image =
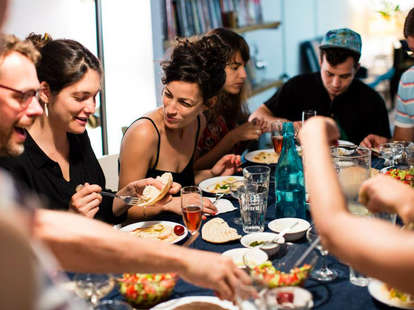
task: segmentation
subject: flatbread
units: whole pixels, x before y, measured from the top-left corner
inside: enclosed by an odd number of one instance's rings
[[[260,152],[253,157],[254,162],[261,163],[269,164],[273,164],[277,163],[279,158],[279,154],[272,152],[263,151],[261,152]]]
[[[160,181],[160,182],[164,184],[163,188],[161,190],[156,187],[152,185],[148,185],[144,188],[143,193],[143,194],[140,198],[144,201],[136,206],[144,207],[145,206],[149,206],[154,204],[158,201],[162,199],[168,192],[171,186],[173,181],[172,174],[170,173],[165,173],[162,175],[157,177],[156,179]]]
[[[229,227],[226,221],[221,218],[217,217],[212,219],[205,223],[202,229],[202,239],[208,242],[215,243],[225,243],[231,241],[237,240],[241,238],[236,229]]]

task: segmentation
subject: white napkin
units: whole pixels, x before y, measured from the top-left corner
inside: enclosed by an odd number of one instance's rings
[[[215,206],[216,206],[218,210],[217,214],[219,214],[229,212],[235,210],[237,210],[236,209],[230,200],[221,198],[215,202]],[[213,202],[215,199],[215,197],[208,197],[209,200]]]

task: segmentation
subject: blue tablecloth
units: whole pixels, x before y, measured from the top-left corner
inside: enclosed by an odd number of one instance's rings
[[[305,283],[305,288],[309,290],[313,296],[315,309],[345,309],[349,310],[358,309],[393,309],[378,302],[371,297],[366,287],[360,287],[352,285],[349,281],[349,274],[348,267],[340,262],[334,257],[330,255],[327,258],[329,267],[335,269],[338,273],[338,278],[332,282],[324,283],[308,279]],[[171,297],[171,299],[187,296],[214,295],[213,291],[194,286],[180,279],[177,284]],[[239,241],[223,244],[213,244],[206,242],[200,237],[192,244],[192,248],[220,253],[230,249],[242,247]],[[266,226],[265,231],[271,231],[267,228],[267,224],[275,218],[275,207],[274,188],[271,183],[266,220]],[[239,234],[244,235],[241,225],[236,225],[233,221],[236,217],[240,217],[239,209],[218,215],[228,222],[229,225],[237,229]],[[297,241],[292,246],[296,249],[305,250],[308,245],[308,241],[304,238]],[[378,159],[373,159],[372,166],[378,169],[383,168],[383,161]],[[173,215],[173,218],[169,217],[168,220],[183,223],[179,216]],[[115,291],[105,298],[123,298]],[[282,257],[271,258],[274,265],[277,265]],[[237,201],[232,200],[233,204],[238,205]],[[160,219],[167,220],[162,215]]]

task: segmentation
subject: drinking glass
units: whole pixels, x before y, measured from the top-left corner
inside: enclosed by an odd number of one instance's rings
[[[302,111],[302,126],[304,122],[308,119],[317,115],[317,114],[316,110],[309,109],[307,110]]]
[[[260,232],[264,231],[267,206],[268,189],[264,185],[248,183],[247,183],[239,188],[239,201],[243,230],[245,233]]]
[[[262,185],[267,188],[267,192],[269,188],[270,176],[271,169],[269,167],[261,165],[252,165],[254,166],[249,166],[243,169],[243,176],[245,179],[247,183],[252,184]]]
[[[407,162],[407,166],[408,164],[409,168],[413,168],[414,166],[414,143],[410,143],[405,149],[406,156]]]
[[[396,159],[401,158],[404,150],[404,146],[402,144],[394,142],[390,142],[388,143],[384,143],[379,146],[379,150],[381,155],[385,160],[386,166],[388,163],[391,167],[396,165]]]
[[[242,186],[245,186],[246,182],[246,180],[244,179],[239,179],[241,180],[237,180],[231,183],[229,187],[230,193],[231,196],[239,201],[240,201],[240,197],[242,188]],[[233,223],[237,225],[242,225],[241,217],[236,217],[233,219]]]
[[[352,214],[360,216],[372,216],[368,209],[359,202],[359,191],[362,183],[370,177],[371,159],[371,151],[366,148],[354,145],[350,146],[344,145],[339,145],[339,146],[331,148],[331,153],[333,157],[337,171],[339,180],[342,190],[346,197],[347,201],[348,209]],[[359,286],[364,286],[368,285],[368,278],[351,267],[349,267],[349,277],[352,284]]]
[[[102,298],[112,291],[115,285],[115,279],[111,275],[105,274],[80,273],[75,275],[74,279],[75,285],[75,292],[81,297],[85,299],[95,306],[99,301]]]
[[[183,216],[183,220],[188,230],[192,235],[196,233],[200,227],[202,218],[202,212],[203,206],[201,189],[197,186],[186,186],[181,189],[181,207]]]
[[[311,277],[317,280],[326,282],[334,280],[337,276],[337,272],[336,271],[329,268],[326,263],[326,256],[328,255],[328,251],[324,249],[321,243],[320,242],[316,245],[316,249],[318,249],[322,257],[322,266],[318,269],[313,269],[311,273]],[[313,225],[307,230],[306,235],[307,240],[311,243],[316,239],[318,238],[318,233],[314,225]]]
[[[281,121],[275,121],[271,123],[272,143],[273,143],[274,149],[276,153],[280,154],[283,144],[283,136],[282,132],[283,124]]]
[[[96,310],[132,310],[133,308],[127,303],[123,301],[119,300],[103,300],[105,301],[101,301],[95,305],[93,309]]]

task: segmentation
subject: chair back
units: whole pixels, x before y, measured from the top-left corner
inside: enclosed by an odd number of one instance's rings
[[[114,191],[118,191],[118,184],[119,180],[118,169],[118,160],[119,154],[113,154],[111,155],[106,155],[98,159],[99,164],[100,164],[105,176],[106,182],[106,188]]]

